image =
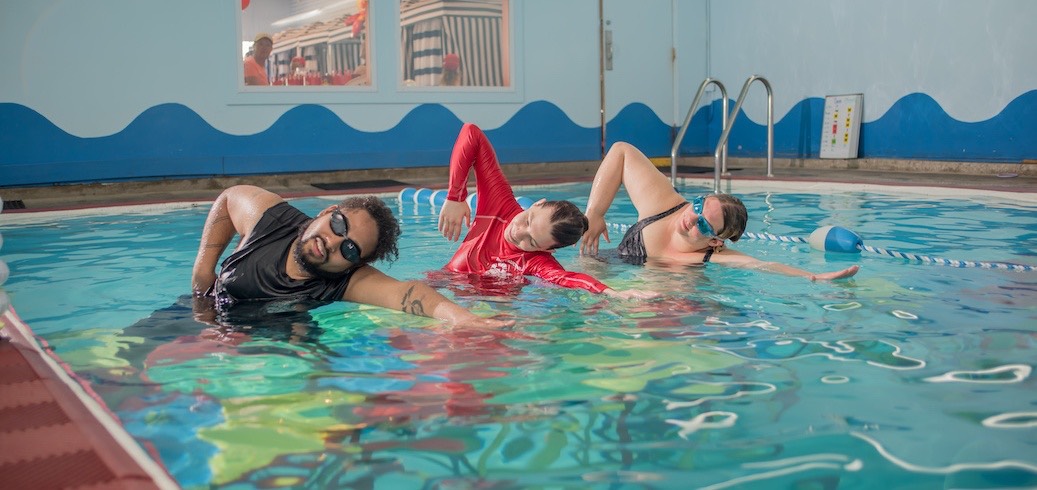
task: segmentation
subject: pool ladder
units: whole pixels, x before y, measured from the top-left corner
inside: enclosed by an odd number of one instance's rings
[[[726,162],[727,158],[727,144],[732,128],[750,87],[756,80],[763,84],[767,92],[767,177],[773,177],[773,92],[769,81],[761,75],[753,75],[747,79],[742,88],[741,92],[729,117],[727,92],[723,84],[718,80],[711,78],[707,78],[702,82],[671,148],[671,183],[676,186],[677,163],[676,163],[679,146],[685,135],[693,115],[706,88],[712,83],[720,89],[722,100],[722,122],[723,130],[716,147],[714,154],[714,193],[720,193],[720,175],[728,175]]]

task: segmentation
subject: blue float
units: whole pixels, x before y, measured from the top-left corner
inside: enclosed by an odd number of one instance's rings
[[[824,226],[813,231],[808,239],[808,243],[815,249],[828,252],[856,253],[860,253],[863,247],[863,242],[860,236],[854,232],[845,228],[834,226]]]
[[[525,196],[519,196],[516,200],[521,207],[525,210],[532,206],[535,203],[532,199]]]
[[[401,189],[398,195],[398,198],[400,203],[413,201],[415,192],[418,190],[412,187],[406,187]]]
[[[422,204],[428,202],[431,196],[433,191],[427,188],[420,188],[414,193],[413,198],[413,202],[416,204]]]
[[[467,197],[466,201],[469,206],[473,211],[476,209],[477,203],[477,193],[472,193]]]
[[[429,203],[434,206],[439,206],[443,205],[446,200],[447,196],[447,190],[436,190],[430,195],[429,199]]]

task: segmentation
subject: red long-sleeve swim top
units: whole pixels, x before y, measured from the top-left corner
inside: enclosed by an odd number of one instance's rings
[[[473,124],[464,124],[453,148],[450,164],[450,177],[447,199],[454,201],[464,201],[467,196],[467,181],[470,170],[474,164],[476,174],[477,206],[471,228],[455,254],[445,268],[455,272],[500,275],[529,275],[568,288],[577,288],[599,293],[607,289],[606,285],[586,274],[566,271],[550,252],[529,252],[521,250],[504,239],[504,231],[514,217],[523,211],[515,198],[512,188],[502,172],[492,146],[482,131]]]

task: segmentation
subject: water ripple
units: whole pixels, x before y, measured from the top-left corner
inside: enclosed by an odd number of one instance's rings
[[[982,424],[987,427],[996,428],[1026,428],[1037,427],[1037,412],[1014,412],[1010,413],[1005,413],[993,416],[983,420]]]
[[[676,425],[682,429],[677,433],[682,439],[687,439],[687,436],[701,429],[718,429],[733,427],[738,417],[734,412],[720,411],[711,411],[702,413],[687,421],[674,419],[666,419],[665,422]],[[716,421],[707,421],[712,418],[720,419]]]
[[[1032,370],[1031,366],[1023,364],[1012,364],[984,370],[968,371],[951,371],[942,375],[933,377],[925,378],[925,381],[937,383],[944,382],[961,382],[970,383],[1003,384],[1019,382],[1026,378],[1031,374]]]
[[[776,386],[770,383],[756,382],[726,383],[724,382],[697,382],[695,385],[726,386],[737,387],[735,392],[729,394],[704,396],[694,400],[685,402],[664,400],[667,410],[671,410],[695,406],[710,400],[729,400],[745,396],[766,394],[777,391]],[[682,389],[674,390],[674,393],[691,392],[695,390],[694,385]],[[740,388],[743,386],[761,387],[761,389],[749,390]]]
[[[1037,473],[1037,466],[1029,462],[1010,460],[1005,460],[988,463],[959,463],[941,467],[923,466],[910,463],[893,455],[877,441],[861,433],[855,432],[849,434],[863,440],[874,447],[886,460],[895,465],[912,472],[930,474],[949,474],[963,471],[976,470],[991,470],[1014,469]]]

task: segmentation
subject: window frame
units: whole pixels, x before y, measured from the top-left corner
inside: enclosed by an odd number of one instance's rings
[[[402,37],[400,33],[400,1],[368,3],[367,32],[371,59],[367,60],[371,85],[357,86],[324,85],[320,86],[245,86],[240,40],[233,43],[236,79],[229,105],[370,104],[481,103],[519,103],[524,101],[523,76],[518,61],[523,57],[522,40],[523,21],[520,4],[512,0],[504,0],[508,8],[502,40],[508,43],[507,70],[511,85],[498,87],[468,86],[441,87],[437,86],[406,86],[402,77]],[[236,39],[242,39],[244,30],[242,10],[235,8]]]

